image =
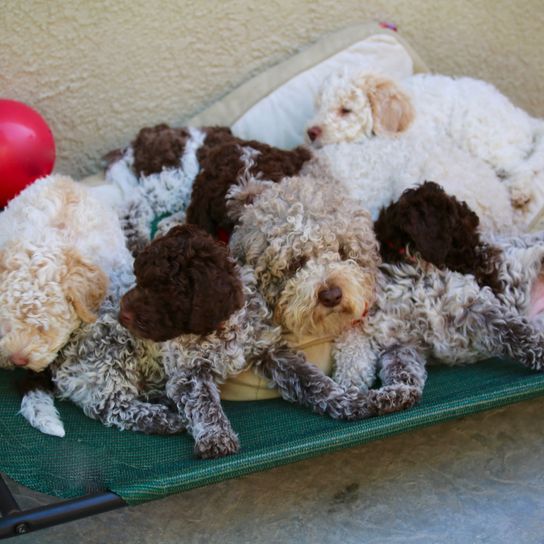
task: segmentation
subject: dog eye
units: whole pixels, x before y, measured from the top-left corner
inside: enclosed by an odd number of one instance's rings
[[[341,107],[339,111],[340,111],[340,115],[343,116],[350,114],[353,111],[350,109],[345,107]]]
[[[300,269],[305,266],[305,264],[308,262],[308,258],[304,256],[292,260],[288,268],[288,273],[293,274],[297,272]]]
[[[349,260],[350,258],[349,253],[349,249],[342,246],[339,249],[339,254],[342,260]]]

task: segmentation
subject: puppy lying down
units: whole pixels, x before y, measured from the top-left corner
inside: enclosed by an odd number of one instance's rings
[[[379,370],[386,385],[385,371],[404,375],[404,380],[421,393],[425,378],[425,366],[429,360],[452,365],[471,363],[492,356],[508,356],[537,371],[544,369],[544,317],[542,312],[544,237],[541,233],[493,240],[490,265],[497,270],[487,278],[438,267],[423,260],[419,254],[410,255],[410,247],[403,247],[409,258],[397,263],[380,264],[375,235],[365,211],[325,179],[311,178],[291,178],[266,189],[244,212],[231,240],[232,253],[243,263],[254,268],[258,288],[274,311],[275,318],[285,330],[295,334],[316,335],[340,325],[334,347],[334,379],[344,387],[356,386],[362,391],[372,385]],[[490,278],[497,282],[495,292],[485,281]]]
[[[52,175],[35,182],[14,199],[0,215],[0,367],[11,368],[17,366],[40,372],[49,365],[75,329],[83,323],[91,323],[96,320],[96,313],[106,295],[109,279],[113,272],[131,258],[125,246],[124,237],[117,217],[114,212],[92,197],[88,189],[65,176]]]
[[[251,368],[277,388],[283,398],[309,407],[316,412],[336,418],[354,420],[391,411],[394,403],[386,404],[378,392],[372,397],[353,388],[344,389],[306,360],[304,356],[290,348],[282,337],[282,329],[274,323],[272,311],[258,289],[254,270],[250,266],[238,267],[230,258],[227,248],[196,227],[188,225],[176,227],[150,244],[135,260],[136,287],[126,293],[121,302],[120,321],[136,336],[163,342],[164,365],[167,377],[166,394],[177,406],[195,440],[195,451],[201,458],[216,457],[237,451],[240,445],[237,436],[221,407],[219,385],[229,378]]]

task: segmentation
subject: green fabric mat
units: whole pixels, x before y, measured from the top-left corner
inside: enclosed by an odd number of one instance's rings
[[[34,490],[65,498],[80,496],[89,492],[110,489],[132,505],[201,486],[378,439],[397,433],[534,397],[544,393],[544,374],[536,374],[510,362],[494,359],[476,365],[454,368],[432,367],[422,403],[416,408],[400,413],[353,423],[336,421],[280,400],[252,402],[224,402],[234,428],[239,432],[242,445],[240,454],[216,460],[199,460],[193,457],[193,441],[188,435],[166,436],[149,436],[107,428],[83,415],[77,408],[69,403],[58,403],[67,434],[63,439],[46,436],[31,428],[18,413],[20,400],[14,385],[16,372],[0,371],[0,470],[22,484]]]

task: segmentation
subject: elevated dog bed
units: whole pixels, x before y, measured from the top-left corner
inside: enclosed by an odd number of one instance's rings
[[[183,434],[172,436],[149,436],[107,428],[88,418],[71,403],[58,403],[67,436],[61,439],[44,435],[30,427],[18,413],[21,399],[14,384],[20,372],[0,371],[0,471],[31,489],[65,499],[59,503],[22,513],[4,482],[0,480],[0,539],[130,504],[135,504],[213,483],[389,436],[398,433],[531,398],[544,393],[544,375],[531,372],[511,361],[493,359],[475,365],[454,368],[432,367],[422,402],[418,407],[404,412],[353,423],[336,421],[278,399],[248,402],[225,402],[226,413],[241,438],[242,450],[236,455],[216,460],[198,460],[193,456],[193,438]],[[300,88],[315,94],[318,83],[327,72],[346,64],[362,64],[401,77],[427,68],[400,36],[375,24],[345,30],[328,37],[287,61],[250,81],[192,120],[188,124],[228,124],[239,136],[257,138],[285,148],[299,143],[301,128],[311,115],[311,99],[300,102]],[[124,197],[120,188],[104,185],[98,177],[87,182],[96,186],[96,194],[110,202]],[[257,132],[265,126],[279,126],[278,131]],[[286,110],[280,107],[286,101],[293,106]]]

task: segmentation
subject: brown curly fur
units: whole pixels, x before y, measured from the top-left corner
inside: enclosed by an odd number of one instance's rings
[[[498,275],[497,262],[499,250],[483,242],[479,233],[479,218],[466,204],[447,194],[437,183],[426,182],[416,188],[406,190],[397,201],[386,208],[382,209],[374,226],[383,261],[394,263],[404,259],[404,250],[407,246],[410,252],[417,251],[427,261],[439,267],[443,267],[465,274],[473,274],[481,286],[488,285],[495,292],[501,292],[501,285]]]
[[[234,220],[227,214],[226,203],[226,194],[231,186],[240,182],[240,177],[244,169],[244,165],[241,159],[241,146],[252,148],[259,152],[249,172],[252,176],[261,175],[262,179],[278,182],[285,177],[297,175],[303,166],[311,157],[311,153],[308,149],[301,147],[288,151],[272,147],[266,144],[252,140],[248,141],[232,137],[223,137],[223,142],[202,152],[199,157],[201,170],[194,183],[190,204],[187,211],[187,222],[197,225],[215,236],[219,228],[230,232],[234,226]]]
[[[177,167],[184,152],[185,145],[189,137],[188,127],[171,128],[168,124],[162,123],[151,127],[145,127],[140,130],[131,145],[133,149],[134,157],[133,170],[138,175],[148,175],[161,172],[164,167]],[[214,146],[228,136],[233,137],[228,127],[203,127],[202,129],[206,134],[200,153],[204,154],[209,146]],[[114,149],[103,156],[106,170],[114,163],[121,159],[125,151],[124,149]]]
[[[163,341],[188,333],[203,335],[213,332],[234,312],[240,309],[244,303],[241,280],[236,266],[230,256],[227,248],[194,225],[175,226],[164,236],[156,239],[143,250],[135,260],[134,269],[138,285],[123,296],[121,303],[120,320],[134,335],[158,341]]]
[[[136,174],[145,176],[159,172],[165,167],[174,167],[179,165],[180,158],[183,154],[186,143],[189,137],[189,132],[184,128],[172,128],[163,123],[152,127],[145,127],[141,129],[132,144],[134,155],[134,170]]]

